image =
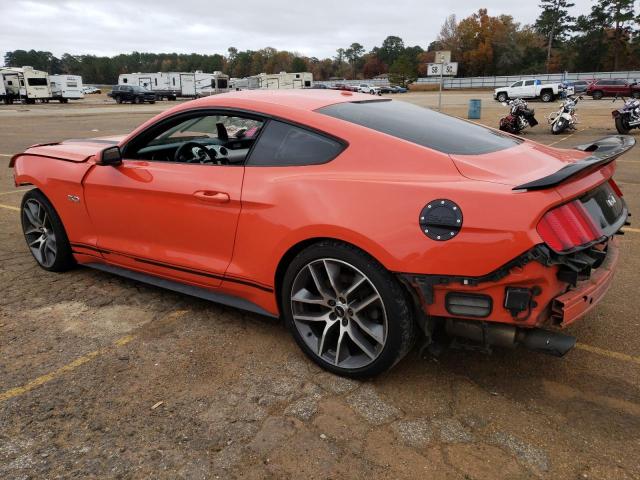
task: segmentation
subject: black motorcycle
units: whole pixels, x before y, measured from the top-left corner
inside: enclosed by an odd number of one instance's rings
[[[500,120],[499,129],[513,134],[519,134],[524,128],[537,126],[538,122],[535,118],[533,109],[529,109],[527,102],[522,99],[518,98],[510,101],[508,104],[504,103],[502,104],[510,106],[510,114]]]
[[[622,96],[616,96],[613,101],[615,102],[619,97],[624,101],[624,105],[620,108],[612,112],[612,117],[614,118],[617,131],[621,134],[628,134],[633,128],[640,128],[640,100],[633,98],[626,99]]]

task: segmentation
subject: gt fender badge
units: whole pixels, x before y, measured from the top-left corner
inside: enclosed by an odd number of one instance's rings
[[[68,200],[72,202],[76,203],[80,202],[80,197],[76,195],[67,195]]]

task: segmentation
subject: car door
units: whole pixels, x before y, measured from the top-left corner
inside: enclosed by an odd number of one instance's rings
[[[123,147],[123,160],[120,166],[95,166],[87,176],[84,185],[85,202],[98,236],[97,248],[108,261],[118,265],[207,286],[219,285],[232,256],[237,223],[241,205],[241,194],[244,171],[243,161],[234,164],[188,163],[170,158],[171,147],[192,141],[195,127],[190,131],[171,130],[181,125],[168,120],[166,126],[152,128],[150,133],[142,133]],[[198,141],[221,146],[225,140],[219,140],[217,122],[210,122],[204,137]],[[164,143],[154,144],[160,137]],[[179,117],[176,122],[185,121]]]
[[[512,84],[509,91],[509,97],[512,98],[517,98],[522,96],[523,91],[522,84],[523,86],[523,81],[519,81]]]
[[[534,80],[526,80],[523,84],[522,91],[522,95],[520,96],[524,97],[531,98],[536,96],[536,81]]]

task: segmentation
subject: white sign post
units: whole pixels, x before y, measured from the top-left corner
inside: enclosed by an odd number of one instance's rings
[[[458,63],[454,62],[446,61],[446,55],[443,54],[435,59],[440,61],[437,63],[432,63],[428,64],[427,75],[430,76],[440,76],[439,89],[438,110],[441,111],[441,99],[443,80],[443,75],[452,76],[457,75]]]

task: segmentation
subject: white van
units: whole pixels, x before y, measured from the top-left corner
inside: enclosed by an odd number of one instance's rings
[[[49,75],[49,82],[51,90],[51,95],[52,99],[58,100],[62,103],[66,103],[70,100],[75,100],[84,98],[82,77],[77,75]]]

